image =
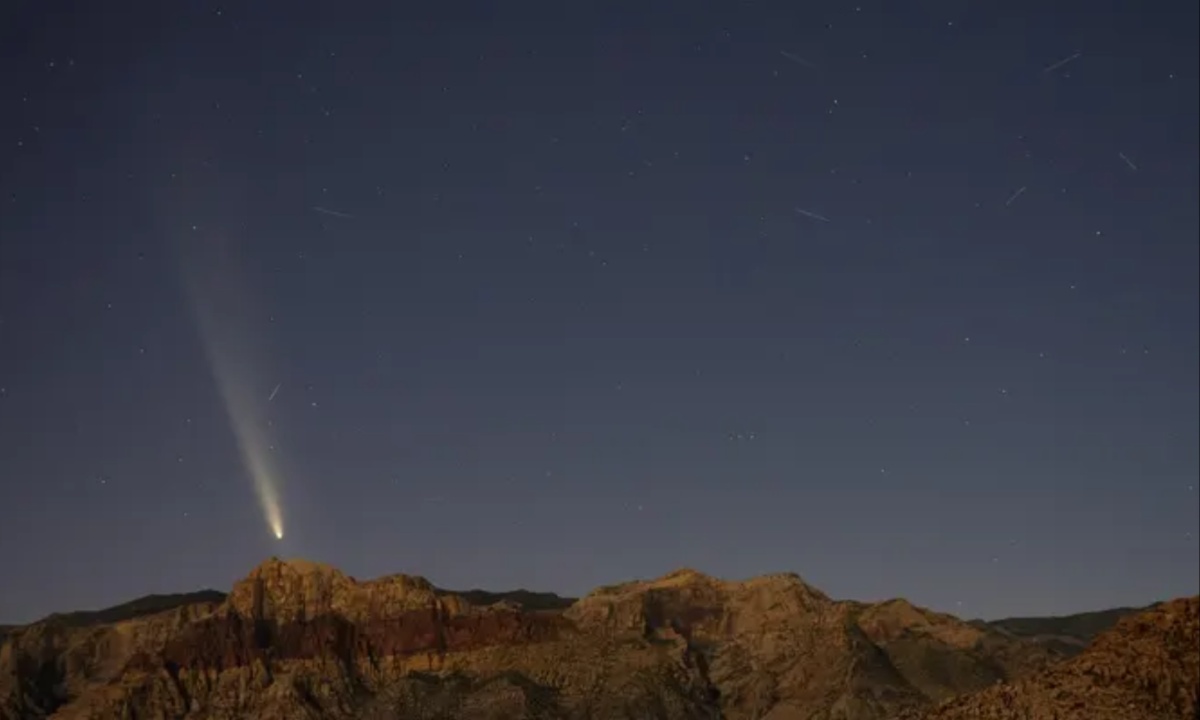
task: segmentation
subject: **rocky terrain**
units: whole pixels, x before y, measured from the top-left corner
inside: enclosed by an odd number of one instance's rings
[[[902,716],[916,720],[1053,720],[1068,718],[1095,720],[1194,720],[1200,717],[1200,598],[1193,597],[1160,604],[1142,613],[1125,616],[1077,656],[1037,674],[969,696],[953,699],[934,709]]]
[[[963,621],[897,600],[873,604],[833,600],[793,575],[771,575],[733,583],[684,569],[655,580],[602,587],[577,600],[541,593],[450,592],[417,577],[397,575],[362,582],[321,564],[272,558],[234,585],[230,593],[154,596],[99,612],[52,616],[0,638],[0,720],[101,718],[219,720],[235,718],[455,719],[866,720],[980,718],[1106,718],[1111,716],[1076,713],[1063,689],[1091,682],[1127,706],[1123,719],[1192,718],[1197,698],[1196,600],[1178,601],[1123,620],[1076,658],[1010,629]],[[1059,700],[1054,715],[993,714]]]

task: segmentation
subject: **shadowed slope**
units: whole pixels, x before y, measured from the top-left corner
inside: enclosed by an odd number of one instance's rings
[[[1009,618],[993,621],[971,621],[976,626],[986,626],[1014,636],[1041,644],[1061,654],[1074,655],[1086,648],[1099,634],[1111,628],[1123,617],[1152,609],[1157,605],[1153,605],[1141,608],[1124,607],[1101,611],[1081,613],[1066,616]]]

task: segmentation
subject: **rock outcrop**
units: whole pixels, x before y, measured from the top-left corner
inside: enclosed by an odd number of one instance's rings
[[[944,700],[1043,671],[1058,657],[1040,645],[899,601],[874,604],[835,601],[790,573],[731,583],[685,569],[657,579],[602,587],[575,602],[540,593],[447,592],[421,578],[399,575],[361,582],[326,565],[272,558],[234,585],[229,594],[134,603],[88,616],[58,616],[12,631],[0,646],[0,720],[136,718],[218,720],[237,718],[496,719],[500,718],[715,720],[889,720],[927,709]],[[1184,692],[1172,685],[1168,701]]]
[[[1059,720],[1066,718],[1085,720],[1194,720],[1200,717],[1200,596],[1160,604],[1145,612],[1124,617],[1112,629],[1099,635],[1091,646],[1077,656],[1040,673],[969,696],[955,698],[934,709],[905,716],[924,720]]]
[[[0,645],[0,720],[48,717],[64,705],[120,678],[135,655],[152,655],[160,652],[169,642],[221,606],[212,595],[195,595],[146,598],[102,613],[81,613],[53,616],[32,625],[11,629]]]

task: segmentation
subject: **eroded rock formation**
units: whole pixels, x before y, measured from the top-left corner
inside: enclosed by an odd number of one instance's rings
[[[1055,720],[1066,718],[1085,720],[1193,720],[1200,717],[1200,598],[1194,597],[1160,604],[1144,612],[1124,617],[1112,629],[1099,635],[1090,647],[1077,656],[1037,674],[972,695],[953,699],[934,709],[908,716],[922,720]]]
[[[1046,668],[1059,657],[1038,643],[897,601],[875,604],[834,601],[795,575],[772,575],[731,583],[685,569],[654,580],[603,587],[570,604],[545,594],[515,593],[503,598],[478,591],[458,595],[402,574],[361,582],[323,564],[271,559],[256,568],[223,598],[175,598],[67,621],[60,617],[11,631],[0,647],[0,720],[135,718],[225,719],[240,718],[470,719],[531,718],[591,719],[882,720],[927,710],[943,700],[982,690],[981,699]],[[1195,667],[1197,646],[1182,628],[1167,651],[1148,639],[1142,655],[1163,651],[1183,668]],[[1194,707],[1196,683],[1148,691],[1164,709]],[[1097,649],[1071,661],[1120,678],[1121,660],[1096,665],[1108,641],[1097,641]],[[1158,678],[1133,673],[1133,683],[1162,688]]]

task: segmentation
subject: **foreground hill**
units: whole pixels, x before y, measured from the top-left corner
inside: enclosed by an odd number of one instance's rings
[[[1077,656],[1036,675],[951,701],[931,711],[912,713],[906,716],[923,720],[1052,720],[1067,718],[1086,720],[1192,720],[1200,717],[1200,596],[1160,604],[1142,613],[1124,616],[1113,628],[1099,635],[1093,644]]]
[[[896,600],[877,604],[835,601],[793,575],[772,575],[731,583],[685,569],[654,580],[603,587],[577,600],[536,593],[449,592],[417,577],[398,575],[360,582],[326,565],[270,558],[224,595],[154,596],[98,613],[61,615],[12,631],[0,646],[0,720],[113,718],[268,719],[318,718],[499,720],[505,718],[703,720],[886,720],[935,707],[939,702],[1043,673],[1061,656],[1041,644]]]

